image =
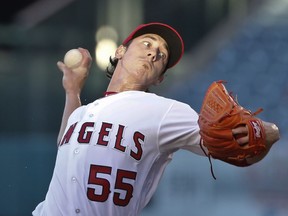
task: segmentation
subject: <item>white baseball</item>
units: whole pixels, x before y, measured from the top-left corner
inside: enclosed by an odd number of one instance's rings
[[[64,64],[68,67],[72,69],[74,69],[80,66],[81,62],[83,57],[81,53],[78,49],[72,49],[70,50],[65,54],[64,59]]]

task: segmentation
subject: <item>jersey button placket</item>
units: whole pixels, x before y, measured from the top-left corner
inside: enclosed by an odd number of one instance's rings
[[[71,179],[72,183],[72,185],[75,185],[71,187],[72,192],[73,191],[72,193],[75,194],[72,196],[77,196],[77,186],[78,188],[77,179],[74,175]],[[80,214],[80,209],[76,203],[74,203],[74,207],[75,211],[76,214]]]
[[[75,156],[79,154],[80,152],[81,151],[77,148],[76,147],[73,151],[73,153]],[[72,175],[71,180],[73,183],[76,183],[77,179],[74,175],[73,177]]]
[[[75,156],[79,154],[80,152],[79,148],[75,148],[73,151],[73,153]],[[71,179],[72,182],[75,183],[76,183],[77,179],[75,176],[72,176]]]
[[[77,196],[77,190],[78,192],[77,187],[78,189],[77,179],[74,174],[73,176],[72,174],[71,181],[74,186],[70,189],[73,191],[72,193]],[[80,152],[79,148],[75,148],[73,151],[73,155],[76,157]],[[76,210],[74,210],[77,215],[80,214],[81,211],[80,210],[77,205],[74,205],[74,209]]]
[[[74,153],[75,155],[79,154],[80,151],[77,147],[75,150],[74,148]]]

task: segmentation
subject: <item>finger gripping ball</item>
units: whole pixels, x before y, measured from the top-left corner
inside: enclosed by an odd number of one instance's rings
[[[64,64],[68,67],[72,69],[74,69],[80,66],[81,62],[83,57],[81,53],[78,49],[72,49],[70,50],[65,54],[64,59]]]

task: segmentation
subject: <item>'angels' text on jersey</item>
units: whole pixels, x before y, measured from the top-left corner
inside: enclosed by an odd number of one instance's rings
[[[133,145],[134,143],[133,150],[131,146],[129,151],[126,146],[122,145],[123,136],[125,128],[125,126],[121,125],[114,127],[112,123],[102,122],[100,129],[98,133],[97,143],[90,143],[92,136],[95,131],[94,130],[95,122],[84,122],[80,128],[78,132],[77,142],[80,144],[92,144],[104,146],[113,145],[113,149],[114,148],[122,152],[128,151],[129,155],[134,159],[138,161],[142,159],[143,150],[142,146],[144,142],[145,136],[137,130],[133,134]],[[59,145],[59,147],[69,142],[78,122],[76,122],[70,126]],[[112,128],[117,128],[116,138],[114,144],[108,142],[110,142],[108,138],[112,132]]]

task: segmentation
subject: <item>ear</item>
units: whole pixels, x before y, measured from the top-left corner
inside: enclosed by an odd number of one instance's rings
[[[115,57],[118,59],[121,59],[125,53],[126,51],[126,47],[122,45],[121,45],[116,49],[115,53]]]

